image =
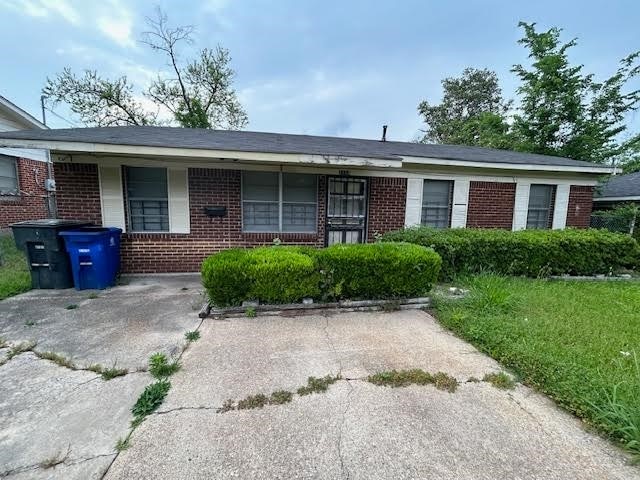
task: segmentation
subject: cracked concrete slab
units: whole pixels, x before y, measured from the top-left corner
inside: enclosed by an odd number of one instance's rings
[[[128,284],[97,292],[97,298],[88,298],[92,292],[71,290],[35,290],[4,300],[0,304],[0,337],[14,344],[23,341],[36,341],[38,351],[52,351],[72,359],[78,366],[85,367],[97,363],[109,367],[114,365],[131,370],[145,368],[150,354],[159,351],[172,355],[180,351],[185,331],[195,329],[200,323],[197,313],[203,301],[202,290],[198,274],[166,277],[132,277],[127,279]],[[78,305],[75,309],[65,309],[70,305]]]
[[[576,419],[549,405],[547,399],[523,387],[509,393],[483,383],[464,383],[454,394],[440,391],[430,386],[413,386],[395,389],[375,386],[362,381],[339,381],[327,393],[294,398],[291,404],[254,410],[217,413],[213,410],[181,410],[152,415],[133,434],[130,449],[120,454],[106,475],[106,480],[145,479],[238,478],[395,479],[457,479],[490,480],[501,478],[553,480],[588,479],[632,480],[640,478],[637,469],[626,464],[628,459],[607,442],[584,431]]]
[[[467,343],[444,331],[431,316],[421,311],[400,311],[389,313],[370,312],[342,313],[329,316],[315,315],[292,317],[279,317],[231,318],[223,320],[206,319],[201,328],[201,339],[190,347],[182,358],[183,368],[172,379],[173,388],[161,410],[185,406],[219,406],[227,398],[241,398],[251,393],[269,393],[277,389],[294,389],[305,384],[309,376],[319,377],[340,372],[344,377],[358,378],[385,370],[419,367],[432,372],[444,371],[464,381],[472,375],[481,378],[486,373],[500,370],[496,362],[480,353]]]
[[[115,441],[127,434],[131,418],[130,408],[152,377],[146,373],[134,373],[107,381],[102,380],[100,376],[92,372],[71,370],[39,358],[29,351],[16,356],[0,368],[0,475],[12,473],[11,477],[24,478],[87,479],[100,478],[115,455]],[[50,459],[64,459],[63,464],[48,469],[42,468],[40,464]]]

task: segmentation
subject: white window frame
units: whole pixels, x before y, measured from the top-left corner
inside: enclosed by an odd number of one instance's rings
[[[0,193],[0,197],[4,199],[12,199],[20,196],[20,179],[18,169],[18,158],[7,155],[0,154],[0,160],[6,160],[12,163],[14,171],[15,177],[15,182],[16,186],[15,188],[15,192],[11,193]]]
[[[252,171],[259,173],[278,173],[278,231],[257,231],[245,230],[244,218],[245,214],[244,210],[245,204],[244,194],[245,186],[245,171],[241,172],[241,193],[240,197],[241,207],[241,230],[243,234],[299,234],[314,235],[318,233],[318,216],[319,204],[318,199],[319,175],[311,173],[295,172],[290,172],[256,171]],[[283,175],[288,173],[296,174],[313,175],[315,178],[315,202],[283,202]],[[283,203],[302,203],[311,205],[315,205],[314,231],[283,231]],[[274,203],[270,201],[263,201],[263,203]],[[254,201],[249,201],[259,203],[262,201]]]
[[[556,190],[556,186],[552,184],[546,184],[532,183],[529,188],[529,195],[527,204],[527,208],[526,229],[538,229],[543,230],[552,228],[552,223],[549,218],[552,213],[555,209],[554,192]],[[531,204],[531,189],[535,187],[545,187],[548,191],[548,205],[546,209],[546,222],[544,227],[540,226],[530,227],[529,224],[529,218],[531,214],[532,209]],[[538,208],[533,209],[537,212],[544,209]]]
[[[440,227],[431,226],[431,228],[446,229],[451,228],[453,204],[453,195],[455,187],[455,181],[443,179],[433,179],[427,178],[423,179],[422,190],[420,216],[420,224],[424,226],[430,226],[423,223],[424,211],[425,209],[430,207],[425,207],[424,198],[424,189],[428,182],[445,182],[448,184],[447,201],[446,207],[447,211],[446,216],[446,226]],[[445,208],[444,206],[434,206],[430,208]]]

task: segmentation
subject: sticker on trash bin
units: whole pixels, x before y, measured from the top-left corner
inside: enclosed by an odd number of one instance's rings
[[[90,253],[90,249],[79,249],[79,251],[78,249],[79,253]]]
[[[112,236],[110,239],[110,246],[115,246],[115,240]]]
[[[42,250],[45,248],[43,244],[35,244],[34,247],[35,249]]]

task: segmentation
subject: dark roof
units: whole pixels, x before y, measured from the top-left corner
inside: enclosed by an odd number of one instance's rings
[[[241,131],[234,131],[142,126],[125,126],[21,131],[0,134],[0,138],[47,141],[78,142],[139,146],[166,147],[255,152],[355,156],[373,158],[397,158],[401,156],[427,157],[441,159],[512,164],[556,166],[599,167],[592,163],[558,157],[476,147],[452,145],[442,145],[332,137]]]
[[[600,198],[604,200],[608,197],[640,197],[640,171],[632,174],[611,176],[608,181],[596,190],[595,198]]]

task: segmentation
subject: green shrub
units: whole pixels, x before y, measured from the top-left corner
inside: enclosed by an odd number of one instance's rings
[[[381,238],[383,242],[403,241],[431,247],[442,256],[442,267],[440,277],[445,280],[453,278],[456,274],[489,271],[509,275],[523,275],[533,277],[555,274],[589,275],[607,273],[623,268],[632,268],[637,266],[640,259],[640,248],[635,240],[628,235],[593,229],[579,230],[575,229],[557,230],[526,230],[515,232],[503,230],[475,229],[453,229],[441,230],[425,227],[415,227],[388,233]]]
[[[348,298],[367,298],[376,299],[399,298],[423,295],[429,291],[437,278],[441,261],[439,256],[431,249],[407,243],[377,243],[372,244],[336,245],[323,249],[275,246],[243,250],[234,249],[215,254],[205,260],[202,266],[203,283],[208,292],[210,300],[218,306],[238,305],[244,300],[255,299],[268,303],[292,303],[306,297],[327,299]]]
[[[431,249],[406,243],[375,243],[373,244],[337,244],[324,249],[319,249],[311,253],[316,259],[324,278],[323,288],[335,297],[380,299],[419,296],[428,292],[438,277],[441,261],[440,257]]]

